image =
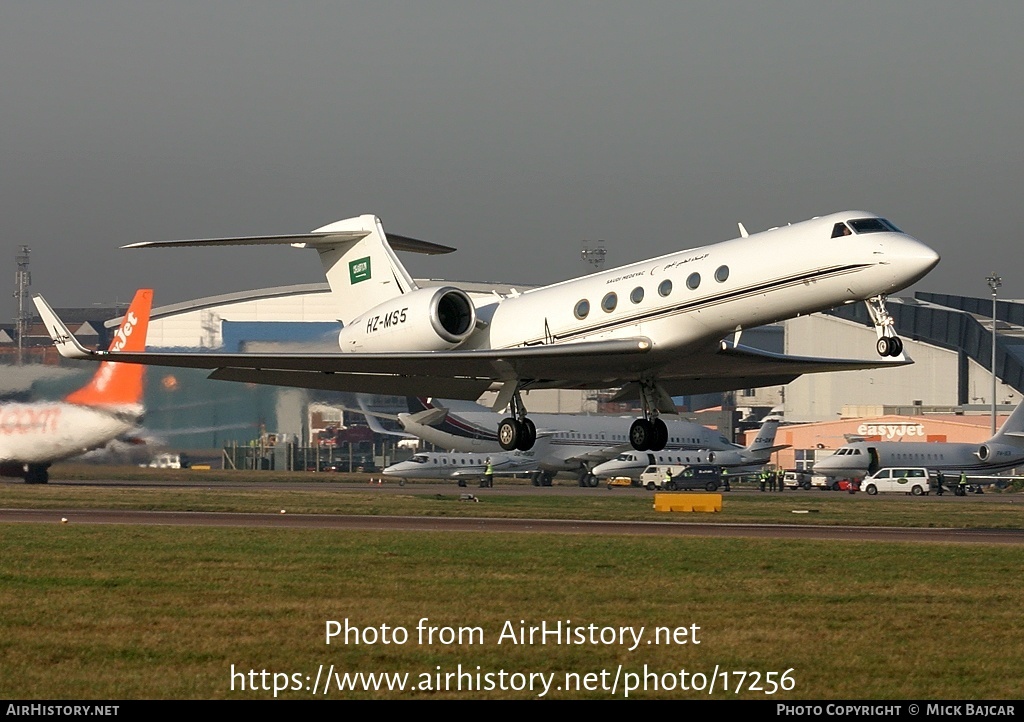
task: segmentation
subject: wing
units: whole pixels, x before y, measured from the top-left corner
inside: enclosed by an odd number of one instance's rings
[[[794,357],[713,341],[691,349],[690,353],[656,353],[649,338],[640,337],[498,349],[441,351],[436,352],[299,354],[133,353],[88,350],[80,344],[40,295],[32,297],[47,329],[61,355],[74,359],[107,360],[136,364],[209,369],[211,379],[317,389],[465,399],[475,399],[496,384],[515,380],[530,388],[602,388],[623,387],[617,398],[637,398],[639,378],[655,379],[669,396],[785,384],[805,373],[901,366],[912,362],[908,359],[861,360]]]
[[[805,374],[908,366],[914,362],[905,353],[900,357],[885,359],[836,359],[785,355],[734,344],[723,340],[703,353],[693,353],[666,366],[658,375],[659,383],[670,396],[707,393],[787,384]],[[635,399],[639,397],[638,384],[630,383],[623,386],[611,400]]]

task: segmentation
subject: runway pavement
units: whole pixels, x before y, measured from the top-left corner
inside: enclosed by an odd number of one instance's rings
[[[0,509],[0,523],[107,524],[333,529],[344,530],[547,533],[562,534],[602,534],[800,539],[1007,544],[1024,544],[1024,530],[1000,529],[954,529],[777,525],[565,520],[424,517],[396,516],[198,512],[165,512],[159,511],[66,509],[60,510]]]

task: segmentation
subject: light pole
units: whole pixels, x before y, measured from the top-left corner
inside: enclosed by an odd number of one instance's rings
[[[992,351],[991,356],[992,388],[992,406],[991,435],[995,436],[996,432],[997,414],[997,400],[996,396],[997,388],[996,363],[996,331],[997,309],[997,290],[1001,285],[1002,279],[993,272],[986,280],[991,290],[992,300]]]

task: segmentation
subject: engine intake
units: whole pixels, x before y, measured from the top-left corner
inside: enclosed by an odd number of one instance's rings
[[[465,292],[452,286],[420,289],[389,300],[366,312],[348,324],[339,335],[339,344],[342,351],[352,352],[375,353],[451,350],[464,342],[475,332],[477,318],[473,302]]]

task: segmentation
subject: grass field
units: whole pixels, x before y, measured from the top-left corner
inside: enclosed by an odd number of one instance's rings
[[[1024,691],[1019,606],[1024,590],[1018,546],[870,543],[523,534],[451,534],[39,524],[0,524],[0,696],[11,699],[263,698],[274,692],[247,688],[251,681],[273,687],[274,677],[231,677],[231,670],[279,673],[286,687],[312,685],[318,671],[409,673],[409,685],[455,670],[555,674],[546,698],[622,698],[626,673],[653,672],[675,688],[632,692],[631,698],[707,698],[709,692],[679,690],[680,669],[695,686],[693,673],[730,672],[728,693],[719,676],[713,698],[732,698],[741,671],[770,689],[764,674],[788,672],[794,687],[772,694],[744,688],[744,699],[1019,699]],[[5,506],[208,507],[264,511],[290,505],[289,512],[396,513],[495,513],[509,516],[572,513],[572,498],[498,497],[473,505],[415,495],[374,511],[381,498],[360,492],[116,489],[4,485]],[[726,512],[758,519],[815,516],[820,524],[846,510],[852,519],[873,512],[906,523],[920,506],[971,514],[971,525],[984,526],[987,512],[1001,525],[1021,525],[1014,503],[912,505],[901,499],[823,499],[819,515],[792,515],[793,497],[727,496]],[[497,643],[505,623],[533,625],[568,620],[577,625],[645,627],[642,644],[556,645]],[[411,636],[406,644],[324,644],[326,622],[348,620],[359,628],[403,627]],[[434,691],[339,691],[333,687],[326,698],[533,698],[540,690]],[[650,513],[650,498],[627,499],[602,488],[585,515],[602,519]],[[424,616],[439,627],[479,627],[483,643],[418,644],[415,625]],[[621,664],[618,689],[563,690],[566,674],[607,673],[607,687]],[[692,627],[701,644],[646,644],[654,627]],[[278,696],[309,699],[311,691],[288,689]]]

